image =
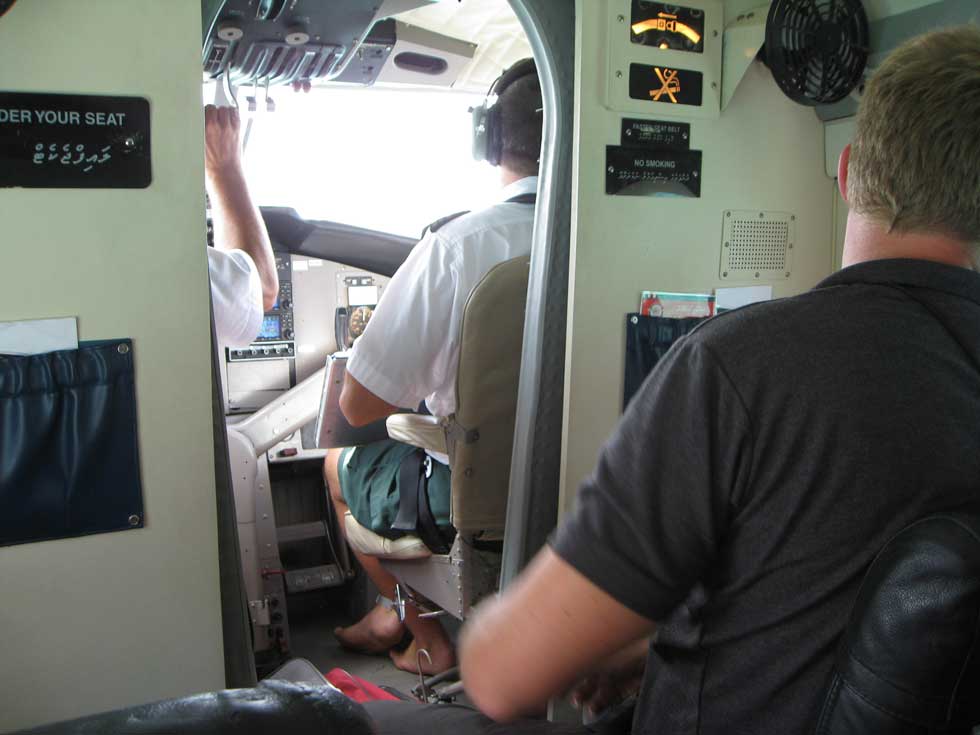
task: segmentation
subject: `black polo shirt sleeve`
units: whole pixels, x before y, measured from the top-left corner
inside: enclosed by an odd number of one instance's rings
[[[662,620],[683,599],[694,584],[704,579],[716,557],[732,516],[732,498],[739,497],[751,469],[753,446],[751,425],[744,403],[712,350],[704,344],[700,330],[676,344],[646,379],[603,449],[593,475],[580,487],[574,512],[561,525],[550,542],[555,552],[600,588],[637,613],[653,620]]]

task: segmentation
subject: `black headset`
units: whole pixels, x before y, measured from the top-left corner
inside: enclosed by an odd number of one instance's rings
[[[486,161],[495,166],[500,165],[503,153],[502,126],[500,120],[500,109],[496,102],[508,87],[520,79],[532,75],[537,76],[536,66],[532,57],[516,62],[499,76],[490,87],[483,104],[469,109],[472,114],[473,156],[477,161]]]

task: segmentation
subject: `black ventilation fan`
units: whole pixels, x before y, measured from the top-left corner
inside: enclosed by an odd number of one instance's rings
[[[765,37],[765,59],[779,87],[791,99],[800,104],[812,106],[836,102],[847,96],[860,81],[867,62],[869,43],[868,19],[860,0],[773,0],[768,14]]]

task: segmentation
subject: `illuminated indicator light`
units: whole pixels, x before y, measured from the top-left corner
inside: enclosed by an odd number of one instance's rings
[[[696,44],[701,41],[701,36],[696,31],[685,24],[675,20],[667,20],[663,18],[652,18],[632,25],[631,29],[634,34],[639,35],[648,31],[657,30],[663,32],[669,32],[681,34],[693,43]]]
[[[669,98],[671,102],[676,104],[678,101],[674,94],[680,93],[681,88],[677,70],[654,68],[661,85],[660,89],[656,90],[650,90],[649,93],[653,101],[661,101],[661,97],[665,95]]]
[[[660,49],[665,50],[669,49],[669,45],[665,42],[662,42],[659,46]]]

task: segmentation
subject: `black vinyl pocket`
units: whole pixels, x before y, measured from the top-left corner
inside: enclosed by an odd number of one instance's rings
[[[657,363],[678,339],[690,332],[709,317],[669,318],[630,313],[626,315],[626,345],[623,408],[625,410],[630,400]]]
[[[83,343],[76,349],[26,356],[0,355],[0,546],[137,528],[143,526],[143,504],[138,447],[134,365],[130,339]]]

